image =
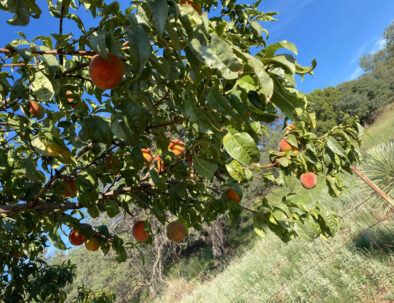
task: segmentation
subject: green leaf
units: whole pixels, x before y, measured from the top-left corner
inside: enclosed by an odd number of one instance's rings
[[[308,222],[303,223],[299,221],[296,221],[294,227],[295,232],[302,238],[305,240],[309,242],[313,241],[316,235],[314,230],[313,227],[308,224],[306,223]]]
[[[165,180],[161,177],[159,175],[156,171],[152,169],[152,170],[149,171],[151,177],[153,182],[158,189],[161,190],[166,190],[166,185]]]
[[[284,167],[288,167],[290,163],[290,161],[285,157],[280,157],[276,159],[279,163],[280,165]]]
[[[199,175],[206,178],[211,179],[218,168],[218,164],[215,162],[205,159],[198,157],[194,152],[193,154],[193,166],[197,173]]]
[[[168,5],[167,0],[148,0],[148,5],[151,12],[158,36],[161,37],[164,31],[167,20],[168,14]]]
[[[9,10],[14,13],[14,17],[13,15],[12,19],[7,20],[7,24],[13,25],[26,26],[29,22],[29,13],[28,8],[24,5],[23,1],[17,1],[13,0],[15,1],[7,1],[9,6],[14,6]]]
[[[214,126],[206,115],[203,111],[197,108],[194,98],[188,94],[188,98],[184,109],[186,118],[192,122],[196,123],[198,125],[198,129],[199,131],[204,133],[211,134],[214,132],[212,131],[217,131],[216,127]]]
[[[271,99],[272,102],[279,107],[280,110],[290,119],[294,120],[295,117],[294,114],[295,109],[300,108],[304,108],[306,104],[305,100],[299,97],[295,91],[293,92],[283,87],[283,83],[276,79],[274,79],[274,93]]]
[[[89,139],[94,140],[98,142],[109,144],[111,144],[113,136],[108,122],[101,117],[97,116],[93,116],[91,117],[85,118],[83,122],[83,131],[85,132]]]
[[[264,57],[266,58],[270,58],[274,56],[275,52],[280,49],[284,48],[293,52],[296,56],[298,53],[296,46],[292,43],[285,40],[282,41],[278,42],[277,42],[270,45],[265,48],[265,50],[261,51],[264,53]]]
[[[89,43],[92,49],[105,59],[107,59],[107,48],[105,38],[105,32],[98,32],[100,33],[96,33],[89,38]]]
[[[264,61],[265,64],[269,64],[278,65],[286,69],[293,75],[295,74],[296,70],[295,64],[293,62],[289,61],[289,57],[284,55],[279,55],[272,58],[266,59]]]
[[[130,101],[122,103],[120,108],[123,114],[123,119],[125,123],[130,130],[138,135],[144,131],[147,125],[146,116],[144,111],[135,103],[131,101]]]
[[[239,60],[235,56],[230,47],[224,40],[215,35],[212,39],[209,46],[200,46],[199,52],[203,59],[206,65],[207,65],[211,68],[217,69],[222,73],[223,78],[228,79],[234,79],[238,78],[238,74],[242,69],[243,67]]]
[[[58,249],[62,250],[66,250],[66,247],[59,234],[59,225],[57,224],[52,224],[49,228],[48,232],[48,236],[50,240],[54,243],[54,246]]]
[[[298,143],[297,138],[292,134],[290,134],[286,136],[286,141],[292,145],[292,146],[297,147],[298,147]]]
[[[233,158],[237,160],[244,165],[251,165],[259,161],[260,154],[256,144],[252,137],[246,132],[231,134],[233,133],[229,132],[223,137],[223,144],[226,150],[230,155]]]
[[[245,178],[242,165],[237,161],[235,160],[233,160],[229,163],[228,163],[225,165],[228,172],[233,179],[238,181],[240,182],[244,180]]]
[[[258,84],[256,80],[252,75],[246,74],[247,75],[243,75],[238,81],[238,86],[241,88],[245,89],[246,92],[253,91],[257,91],[259,87],[258,88]]]
[[[137,74],[141,74],[143,70],[149,59],[151,52],[151,48],[149,39],[142,25],[137,24],[130,26],[127,30],[127,38],[130,44],[130,49],[132,54],[134,58],[135,63],[137,72]]]
[[[267,224],[265,214],[262,212],[258,212],[260,213],[255,214],[253,218],[253,222],[254,230],[259,236],[264,237],[266,236],[266,232]]]
[[[255,58],[255,57],[248,55],[247,57],[249,61],[249,63],[254,70],[257,77],[259,81],[260,87],[264,95],[269,98],[273,95],[274,87],[273,79],[270,76],[265,70],[265,68],[262,62]]]
[[[110,218],[114,217],[120,213],[119,207],[117,203],[114,201],[110,200],[105,202],[105,208],[107,213]]]
[[[330,136],[327,139],[327,145],[330,150],[334,153],[341,156],[346,157],[346,155],[345,151],[339,143],[334,137]]]
[[[36,97],[39,102],[49,102],[53,97],[55,93],[54,94],[54,89],[52,84],[45,74],[40,71],[34,73],[34,80],[33,80],[31,85],[32,89],[32,91]]]

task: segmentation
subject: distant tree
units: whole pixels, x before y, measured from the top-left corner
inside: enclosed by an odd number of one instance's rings
[[[315,133],[320,134],[326,132],[337,124],[340,119],[341,115],[337,110],[338,104],[339,99],[341,94],[340,91],[333,87],[329,87],[322,89],[317,89],[310,93],[307,97],[311,107],[315,110],[316,114],[316,124]]]
[[[337,87],[340,92],[340,96],[337,109],[346,113],[359,116],[360,122],[366,125],[373,122],[377,114],[379,109],[389,103],[392,93],[388,83],[382,79],[378,79],[371,73],[362,76],[356,80],[342,83]]]

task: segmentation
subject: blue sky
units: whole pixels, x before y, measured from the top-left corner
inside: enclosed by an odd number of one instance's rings
[[[297,59],[302,64],[307,65],[316,57],[318,64],[313,77],[307,76],[303,82],[299,81],[298,89],[305,92],[309,92],[316,88],[322,88],[330,85],[334,86],[341,82],[350,80],[359,76],[363,72],[358,67],[358,59],[364,54],[377,51],[385,45],[382,36],[384,30],[394,19],[394,0],[332,0],[328,1],[312,0],[263,0],[259,7],[263,11],[276,11],[281,13],[277,16],[279,22],[266,23],[262,25],[270,31],[269,43],[282,40],[287,40],[296,44],[299,52]],[[4,47],[8,42],[17,37],[17,32],[24,31],[31,38],[39,35],[58,32],[58,19],[51,18],[46,8],[46,0],[36,0],[44,12],[41,19],[32,19],[27,28],[10,26],[4,21],[12,16],[1,11],[0,16],[1,31],[0,42],[0,47]],[[70,22],[64,22],[65,34],[76,29]],[[242,3],[250,3],[251,1],[241,0]],[[123,7],[127,1],[120,1]]]

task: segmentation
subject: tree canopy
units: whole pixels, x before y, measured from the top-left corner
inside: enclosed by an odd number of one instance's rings
[[[0,231],[2,295],[10,302],[27,299],[32,302],[59,302],[60,295],[32,292],[28,285],[36,277],[29,268],[38,263],[48,238],[58,250],[67,248],[60,234],[73,230],[70,242],[86,241],[86,247],[91,250],[100,249],[105,254],[113,249],[119,262],[127,260],[125,245],[137,246],[139,242],[110,234],[106,225],[92,226],[86,220],[104,214],[111,218],[122,214],[133,215],[131,210],[138,209],[138,219],[144,221],[142,233],[149,233],[148,243],[154,236],[149,225],[149,218],[154,217],[167,228],[167,234],[174,242],[179,240],[179,229],[172,230],[173,222],[186,234],[188,228],[201,229],[203,223],[211,223],[219,214],[227,213],[235,220],[243,210],[253,213],[256,233],[264,236],[270,229],[285,242],[300,236],[307,240],[332,236],[338,228],[338,218],[332,211],[321,208],[318,201],[302,201],[292,194],[279,201],[262,199],[255,210],[242,208],[241,184],[258,177],[264,182],[284,183],[287,178],[299,178],[306,173],[321,176],[333,196],[339,196],[344,187],[340,175],[359,159],[358,145],[363,131],[357,118],[346,116],[341,123],[318,137],[313,131],[316,125],[316,114],[310,109],[305,95],[295,89],[295,77],[313,74],[316,61],[306,68],[296,61],[297,47],[288,41],[267,44],[268,33],[260,23],[274,21],[275,13],[257,11],[260,0],[252,4],[240,4],[233,0],[222,1],[214,18],[208,13],[219,4],[214,0],[188,1],[146,0],[132,1],[130,7],[122,11],[117,0],[109,3],[99,0],[77,1],[48,1],[48,9],[53,18],[59,19],[59,32],[50,36],[39,36],[29,41],[22,32],[2,49],[0,80],[0,208],[1,220]],[[260,163],[259,140],[270,124],[282,115],[293,122],[286,127],[284,142],[290,147],[271,151],[268,163]],[[13,14],[7,22],[13,25],[28,25],[30,17],[40,18],[41,10],[34,1],[14,0],[0,3],[0,8]],[[88,14],[99,21],[98,27],[90,28],[82,22],[81,13]],[[66,19],[77,24],[79,32],[65,33],[61,23]],[[275,176],[270,168],[278,169],[279,177]]]

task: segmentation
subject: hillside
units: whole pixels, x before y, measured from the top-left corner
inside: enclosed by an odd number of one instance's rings
[[[328,240],[320,239],[310,243],[300,240],[293,241],[286,245],[273,235],[261,240],[256,241],[252,248],[233,260],[225,270],[207,281],[202,281],[197,278],[188,280],[181,276],[173,277],[167,281],[168,288],[165,295],[154,302],[307,302],[327,302],[394,302],[394,293],[392,287],[394,251],[394,217],[392,213],[382,221],[383,211],[373,208],[374,205],[365,199],[365,193],[360,190],[361,184],[357,177],[348,175],[345,179],[349,191],[339,199],[329,198],[322,186],[307,192],[297,184],[293,184],[297,194],[309,199],[312,194],[321,204],[329,207],[337,212],[343,219],[340,230],[334,238]],[[394,111],[391,106],[366,132],[364,149],[379,143],[394,140]],[[286,188],[277,188],[269,194],[268,199],[274,200],[286,193]]]

